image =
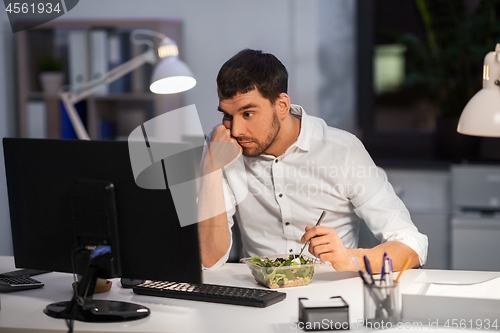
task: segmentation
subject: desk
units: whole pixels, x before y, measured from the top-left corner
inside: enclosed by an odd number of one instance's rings
[[[363,305],[362,282],[355,272],[336,272],[330,265],[325,265],[320,268],[309,286],[286,288],[280,291],[287,292],[287,298],[283,301],[266,308],[256,308],[136,295],[129,289],[121,289],[119,279],[113,279],[113,286],[110,292],[96,295],[96,299],[106,299],[138,303],[150,307],[151,315],[147,318],[136,321],[121,323],[102,324],[75,322],[75,332],[218,332],[256,333],[275,332],[305,332],[292,326],[298,319],[298,298],[323,299],[339,295],[343,297],[349,305],[351,324],[363,319]],[[47,304],[58,301],[70,300],[72,294],[71,285],[73,278],[71,274],[59,273],[50,273],[35,277],[46,285],[40,289],[0,294],[1,307],[0,312],[0,332],[67,332],[64,321],[51,318],[44,314],[43,310]],[[500,275],[498,272],[479,272],[424,270],[408,270],[400,280],[402,291],[424,271],[427,277],[436,281],[454,281],[462,283],[479,282]],[[204,283],[222,284],[245,287],[261,288],[255,282],[245,264],[226,264],[222,268],[203,272]],[[0,272],[7,272],[15,269],[13,257],[0,256]],[[359,325],[352,325],[351,329],[359,332],[370,331]],[[446,329],[418,329],[418,332],[430,332],[442,331]],[[457,330],[457,332],[478,332],[478,330]],[[400,331],[411,332],[408,328]],[[454,332],[450,328],[445,332]]]

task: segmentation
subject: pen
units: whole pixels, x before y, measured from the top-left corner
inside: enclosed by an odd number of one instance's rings
[[[358,264],[354,256],[352,254],[350,257],[353,263],[361,278],[365,284],[373,284],[373,280],[371,276],[362,270]]]
[[[362,270],[361,269],[353,255],[350,256],[350,257],[356,269],[357,269],[362,280],[366,285],[374,285],[374,281],[372,277],[366,272]],[[364,288],[369,288],[369,292],[372,296],[374,298],[376,305],[377,303],[377,308],[384,301],[384,297],[379,289],[375,286],[374,288],[370,287],[366,287]]]
[[[392,285],[394,284],[393,273],[393,269],[392,258],[389,257],[388,259],[389,265],[389,276],[390,284]]]
[[[408,258],[402,268],[397,278],[394,283],[398,283],[398,281],[404,272],[408,267],[410,262],[410,258]]]
[[[364,259],[364,260],[366,271],[370,276],[372,281],[374,281],[373,277],[373,273],[371,267],[368,257],[365,255],[363,259]]]
[[[381,280],[383,280],[385,273],[385,262],[387,255],[387,254],[388,253],[384,252],[382,263],[381,272]]]
[[[387,257],[384,262],[385,274],[385,280],[386,286],[391,286],[392,284],[390,278],[390,273],[389,258]]]

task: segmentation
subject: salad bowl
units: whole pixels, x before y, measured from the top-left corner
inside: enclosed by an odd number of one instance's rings
[[[241,259],[240,262],[246,263],[255,279],[258,283],[271,289],[289,287],[309,285],[318,267],[322,264],[319,259],[302,256],[300,258],[300,264],[296,263],[297,254],[289,254],[291,255],[255,256]]]

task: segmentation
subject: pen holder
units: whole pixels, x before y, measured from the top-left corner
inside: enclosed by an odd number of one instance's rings
[[[364,284],[364,308],[365,326],[376,328],[385,328],[387,323],[396,324],[401,320],[401,298],[398,284],[391,285],[387,286],[383,284],[381,285],[375,283],[373,284]],[[391,328],[394,325],[390,325]]]

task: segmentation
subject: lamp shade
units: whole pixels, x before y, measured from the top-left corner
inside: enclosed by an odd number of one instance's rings
[[[472,97],[465,107],[461,115],[458,126],[457,131],[462,134],[477,136],[494,137],[500,137],[500,69],[500,44],[497,44],[494,52],[490,52],[485,56],[483,70],[483,88]]]
[[[457,132],[464,134],[477,136],[496,137],[500,137],[500,89],[483,89],[476,93],[468,103],[462,113],[459,122]]]
[[[177,57],[171,56],[161,60],[154,70],[152,78],[152,82],[149,89],[154,93],[161,94],[170,94],[182,92],[193,88],[196,84],[196,82],[191,71],[188,66]]]
[[[187,65],[178,58],[178,50],[174,41],[167,38],[162,41],[158,50],[159,55],[161,59],[154,70],[151,82],[150,89],[153,93],[160,94],[170,94],[182,92],[191,89],[197,84],[193,74]]]

